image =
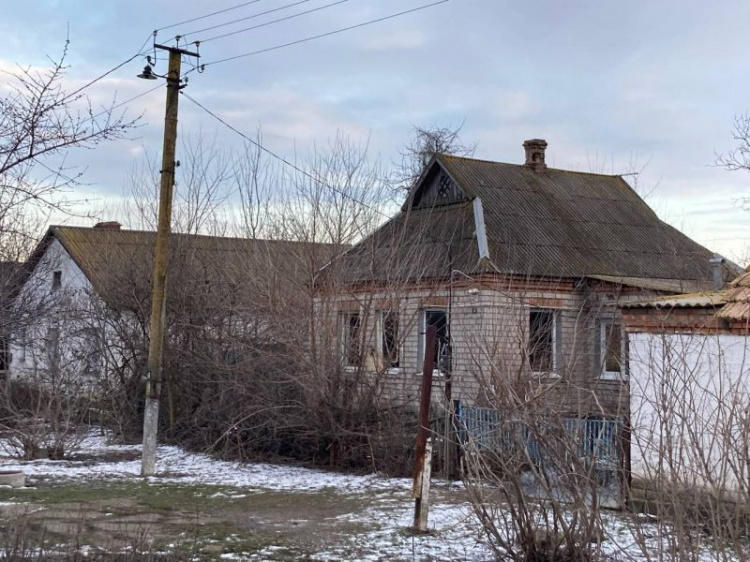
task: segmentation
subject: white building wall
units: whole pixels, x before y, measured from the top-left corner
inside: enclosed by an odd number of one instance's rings
[[[22,314],[22,327],[13,334],[10,347],[12,356],[10,367],[11,379],[22,379],[51,384],[95,385],[104,373],[106,362],[118,362],[111,352],[113,332],[108,325],[107,308],[85,275],[58,240],[53,239],[33,271],[16,300],[15,305]],[[53,330],[57,330],[57,361],[52,361]],[[61,272],[60,288],[53,286],[54,272]]]
[[[729,335],[667,334],[634,333],[629,335],[630,353],[631,417],[631,459],[633,475],[644,479],[677,483],[682,485],[725,489],[736,488],[740,481],[745,487],[750,480],[748,450],[750,439],[750,337]]]

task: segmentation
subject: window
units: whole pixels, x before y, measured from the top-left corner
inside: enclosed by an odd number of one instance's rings
[[[398,313],[391,311],[382,311],[380,317],[381,355],[383,359],[384,366],[387,368],[395,368],[399,367],[399,322]]]
[[[62,271],[55,271],[53,272],[52,281],[52,290],[56,290],[60,289],[62,280]]]
[[[359,312],[342,312],[340,315],[341,339],[342,345],[342,353],[345,366],[359,366],[361,363],[361,322]]]
[[[529,363],[531,371],[535,373],[555,373],[557,365],[556,351],[557,347],[556,326],[556,314],[554,310],[548,309],[531,309],[529,315],[529,327],[528,350]]]
[[[10,362],[10,355],[6,338],[0,338],[0,373],[4,373],[8,370]]]
[[[100,328],[85,328],[83,333],[84,339],[84,348],[86,351],[83,368],[84,368],[84,374],[88,376],[99,376],[102,370],[104,357],[103,332]]]
[[[21,363],[25,363],[26,359],[27,333],[26,327],[20,327],[19,332],[18,340],[16,343],[18,346],[18,361]]]
[[[600,372],[601,378],[608,379],[618,379],[622,377],[623,367],[623,342],[621,326],[612,319],[603,319],[600,323]]]
[[[53,326],[48,328],[46,340],[46,347],[49,363],[51,367],[56,367],[59,363],[59,346],[60,332],[59,327]]]
[[[420,324],[419,366],[420,370],[423,368],[425,355],[427,330],[431,325],[436,328],[435,350],[434,359],[435,363],[433,368],[438,370],[441,360],[446,359],[448,347],[448,330],[447,313],[443,310],[424,310],[421,315]]]

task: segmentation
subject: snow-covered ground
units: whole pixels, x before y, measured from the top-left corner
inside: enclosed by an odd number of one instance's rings
[[[368,561],[433,560],[492,560],[493,556],[469,503],[456,498],[457,494],[436,493],[436,498],[449,497],[453,499],[433,502],[430,512],[431,534],[416,536],[406,531],[412,526],[413,508],[410,480],[387,478],[375,475],[350,475],[296,467],[263,463],[236,463],[217,460],[205,455],[186,452],[174,446],[160,446],[158,450],[157,475],[149,480],[160,483],[199,484],[223,485],[237,488],[237,494],[263,491],[305,493],[331,492],[354,497],[363,496],[362,509],[339,516],[342,523],[357,523],[362,530],[338,542],[334,542],[313,556],[313,560],[352,560],[352,552],[357,552],[358,560]],[[21,462],[9,459],[0,459],[0,470],[23,470],[34,481],[35,476],[50,479],[132,479],[140,473],[140,460],[111,460],[130,452],[134,457],[140,449],[139,445],[127,446],[108,443],[106,438],[94,430],[87,436],[78,452],[81,460]],[[604,516],[605,537],[601,544],[601,552],[611,560],[623,561],[670,560],[656,554],[664,547],[665,533],[652,523],[639,526],[640,532],[646,535],[654,556],[645,557],[633,536],[633,525],[620,514],[610,513]],[[223,555],[224,559],[247,560],[267,560],[276,558],[274,552],[284,547],[274,546],[257,553]],[[436,482],[433,486],[438,492],[460,488],[460,483]],[[696,561],[726,560],[707,550]]]

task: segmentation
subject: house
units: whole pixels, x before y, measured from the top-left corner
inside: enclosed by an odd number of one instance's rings
[[[494,405],[510,383],[521,400],[533,401],[544,394],[545,402],[576,416],[615,416],[628,414],[626,346],[618,305],[624,302],[711,288],[716,264],[709,263],[714,254],[658,218],[622,177],[557,169],[545,165],[547,142],[534,138],[523,143],[526,163],[519,165],[436,154],[411,190],[400,211],[375,232],[342,255],[335,274],[340,284],[325,295],[339,321],[338,343],[344,367],[383,389],[386,399],[415,403],[418,399],[427,328],[433,325],[438,335],[435,370],[435,395],[465,404]],[[728,279],[737,274],[724,264],[718,273]]]
[[[750,270],[722,288],[628,303],[622,307],[623,326],[628,335],[631,396],[631,471],[640,486],[668,489],[672,486],[693,490],[709,488],[715,491],[747,492],[748,462],[747,445],[750,440]]]
[[[150,311],[154,232],[123,230],[118,222],[102,222],[92,228],[51,226],[26,263],[25,281],[14,302],[18,313],[26,319],[25,328],[13,334],[11,376],[59,381],[62,376],[76,383],[100,384],[108,373],[139,378],[144,375]],[[246,340],[276,344],[299,338],[299,324],[312,314],[311,283],[319,268],[342,250],[338,246],[314,243],[175,234],[171,238],[167,309],[169,331],[167,347],[174,357],[191,353],[192,360],[238,363],[237,345]]]

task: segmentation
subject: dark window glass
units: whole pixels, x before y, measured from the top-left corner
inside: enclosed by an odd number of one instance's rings
[[[447,350],[448,339],[447,336],[447,316],[445,311],[433,310],[424,311],[424,334],[422,335],[423,341],[422,349],[426,350],[426,338],[427,330],[430,326],[434,326],[436,330],[434,364],[434,369],[437,369],[442,356]],[[425,362],[423,357],[421,363]],[[420,368],[424,365],[420,364]]]
[[[8,348],[7,342],[4,338],[0,338],[0,372],[5,372],[8,368],[10,361],[10,356]]]
[[[54,273],[53,271],[52,284],[52,289],[55,290],[59,289],[61,286],[62,276],[62,272],[60,271],[55,271]]]
[[[345,365],[350,366],[359,366],[361,362],[361,335],[360,316],[358,312],[347,312],[341,314],[342,334],[343,353]]]
[[[399,351],[398,346],[399,328],[398,313],[388,311],[382,313],[381,320],[381,328],[382,356],[387,367],[399,367]]]
[[[621,361],[622,339],[621,329],[620,325],[612,323],[602,323],[602,361],[605,371],[609,372],[618,373],[621,371]]]
[[[530,367],[533,372],[552,372],[554,368],[554,311],[550,310],[531,310],[529,318],[529,339],[528,343],[529,347],[528,351]]]

